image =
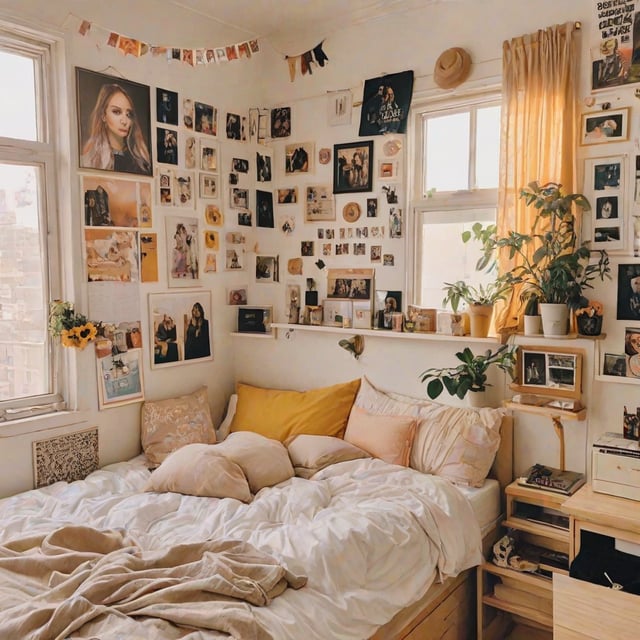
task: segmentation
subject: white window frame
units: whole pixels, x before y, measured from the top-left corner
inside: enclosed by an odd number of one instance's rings
[[[430,116],[439,116],[458,113],[494,105],[500,105],[502,98],[498,85],[462,95],[450,96],[438,100],[428,99],[417,101],[412,105],[410,120],[412,140],[410,146],[413,150],[412,156],[414,160],[411,176],[410,192],[412,196],[411,208],[413,227],[413,243],[408,249],[407,263],[410,276],[407,286],[414,304],[419,304],[422,288],[422,266],[421,259],[424,250],[422,229],[425,222],[435,223],[457,221],[462,223],[480,219],[488,222],[495,222],[497,213],[498,189],[478,189],[473,186],[476,161],[476,119],[473,115],[470,120],[469,171],[469,183],[472,188],[465,190],[427,193],[424,177],[425,137],[424,120]],[[443,284],[447,279],[443,273]]]
[[[61,298],[63,265],[61,261],[59,208],[60,155],[56,133],[60,129],[67,130],[65,125],[57,126],[59,109],[59,89],[64,67],[61,38],[1,19],[0,24],[0,49],[34,59],[37,130],[37,141],[29,141],[0,137],[0,163],[4,162],[34,166],[40,173],[40,190],[38,194],[40,209],[39,228],[42,246],[45,252],[45,272],[43,276],[43,310],[47,313],[49,300]],[[24,398],[17,398],[0,401],[0,423],[31,416],[57,412],[65,408],[68,395],[68,380],[65,358],[60,356],[54,340],[46,334],[50,387],[50,392]]]

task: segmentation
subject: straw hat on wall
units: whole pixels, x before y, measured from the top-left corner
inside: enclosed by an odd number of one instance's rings
[[[441,89],[451,89],[456,87],[466,80],[470,72],[471,66],[471,58],[469,54],[465,49],[459,47],[455,47],[446,50],[439,56],[435,64],[434,71],[434,81]]]

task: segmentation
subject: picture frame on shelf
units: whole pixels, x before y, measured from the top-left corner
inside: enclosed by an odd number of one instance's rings
[[[360,141],[349,143],[335,144],[333,156],[333,194],[346,193],[371,192],[373,183],[373,141]]]
[[[272,306],[238,306],[237,311],[237,333],[262,334],[266,335],[272,333],[273,310]]]
[[[372,329],[372,311],[371,302],[368,300],[352,300],[352,327],[355,329]]]
[[[323,312],[323,325],[328,326],[351,328],[353,319],[353,311],[352,300],[348,299],[333,299],[324,299],[322,306]]]
[[[630,107],[624,107],[614,110],[610,109],[605,111],[583,113],[581,120],[581,139],[580,144],[584,146],[589,145],[627,141],[629,137],[629,119]]]
[[[605,353],[603,361],[603,375],[619,377],[626,377],[627,373],[626,356],[625,354],[621,354]]]
[[[329,269],[327,280],[327,298],[345,298],[353,300],[371,300],[373,295],[374,269],[363,268],[361,269],[351,268],[353,269]]]
[[[582,365],[584,352],[578,349],[562,348],[552,348],[526,345],[522,345],[518,348],[516,371],[516,379],[510,386],[515,392],[574,399],[580,399],[582,390]]]
[[[584,179],[585,183],[583,190],[592,207],[591,216],[592,226],[591,241],[591,248],[595,250],[601,249],[611,253],[624,253],[628,247],[628,230],[629,226],[625,186],[626,169],[624,155],[602,157],[585,159]]]
[[[391,290],[375,290],[374,321],[374,328],[379,329],[391,330],[393,325],[392,322],[392,314],[402,312],[402,292]]]

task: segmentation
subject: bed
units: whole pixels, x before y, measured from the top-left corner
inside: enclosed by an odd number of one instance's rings
[[[456,485],[445,477],[367,455],[331,460],[311,473],[301,473],[307,461],[293,443],[343,440],[324,434],[289,434],[287,447],[262,434],[235,428],[221,443],[194,442],[176,447],[152,473],[154,451],[147,441],[144,455],[105,467],[74,483],[60,482],[0,501],[0,595],[0,637],[47,638],[183,638],[206,640],[216,638],[335,639],[469,638],[473,631],[473,569],[481,560],[484,541],[489,543],[500,513],[500,487],[510,480],[510,421],[501,415],[502,436],[492,471],[499,479],[482,481],[478,487]],[[105,580],[119,579],[120,590],[149,582],[149,567],[166,569],[173,550],[190,553],[195,546],[223,563],[232,540],[254,564],[269,568],[269,583],[257,581],[261,600],[224,591],[214,601],[190,590],[184,601],[175,599],[175,585],[170,600],[150,601],[148,586],[117,599],[109,586],[107,598],[75,615],[64,616],[64,607],[79,607],[77,591],[59,599],[59,586],[88,575],[107,558],[116,558],[94,581],[105,592]],[[168,490],[152,482],[183,454],[182,473],[195,473],[199,452],[226,464],[233,459],[247,475],[251,498],[194,495]],[[255,469],[262,466],[263,477],[273,472],[283,449],[296,472],[282,481],[273,475],[263,488],[257,488]],[[390,425],[402,399],[387,397],[379,415],[381,425]],[[371,408],[371,384],[366,398],[360,387],[349,405]],[[248,579],[242,569],[234,587],[245,588]],[[425,412],[426,403],[412,403],[411,412]],[[49,568],[40,577],[32,568],[43,564]],[[145,560],[140,573],[128,563]],[[177,575],[160,575],[163,587]],[[31,564],[26,576],[18,574],[28,560]],[[77,555],[81,556],[71,571],[67,564]],[[155,445],[166,445],[167,438],[156,437]],[[232,446],[242,440],[241,455]],[[238,574],[238,563],[228,575]]]

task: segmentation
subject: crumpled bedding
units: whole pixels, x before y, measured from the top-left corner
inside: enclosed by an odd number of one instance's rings
[[[308,480],[295,477],[271,488],[262,489],[248,505],[233,499],[202,498],[171,493],[155,494],[141,491],[150,476],[143,455],[130,461],[107,466],[79,482],[56,484],[0,500],[0,544],[30,536],[47,535],[63,526],[80,524],[101,530],[125,530],[142,550],[159,551],[175,545],[239,539],[274,558],[293,574],[309,577],[304,589],[287,589],[266,607],[249,606],[258,625],[279,640],[325,640],[331,638],[358,640],[369,637],[400,610],[422,597],[434,580],[452,576],[481,562],[481,533],[469,502],[448,480],[373,459],[359,459],[329,466]],[[98,619],[88,620],[68,638],[155,638],[201,640],[230,637],[227,632],[184,627],[148,617],[133,623],[125,616],[118,634]],[[32,588],[27,580],[17,588],[28,592]],[[0,603],[0,615],[8,605]]]

